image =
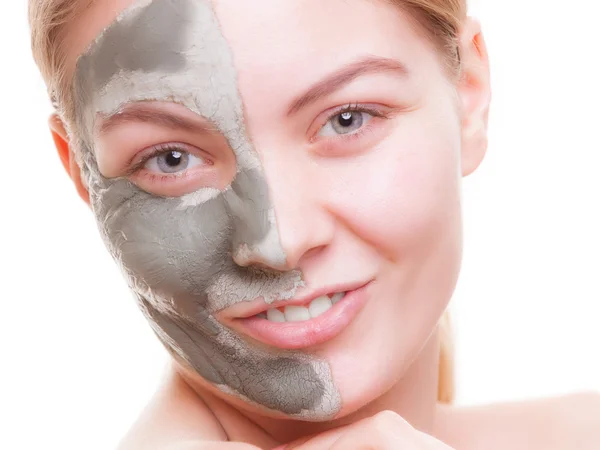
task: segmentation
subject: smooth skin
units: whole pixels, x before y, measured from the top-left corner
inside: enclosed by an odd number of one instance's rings
[[[341,334],[309,351],[328,361],[344,406],[335,420],[319,424],[286,420],[227,396],[175,361],[166,382],[123,442],[121,449],[224,449],[273,448],[286,443],[301,449],[375,448],[436,449],[589,449],[600,447],[600,401],[595,394],[582,394],[543,402],[475,408],[457,408],[436,404],[439,342],[437,324],[451,297],[460,269],[462,238],[460,202],[460,181],[479,167],[487,148],[487,120],[491,96],[488,56],[479,23],[468,18],[459,36],[464,76],[455,84],[449,82],[436,52],[399,9],[381,1],[350,0],[258,0],[250,2],[219,0],[213,2],[225,36],[232,48],[246,114],[246,126],[261,160],[269,184],[282,243],[291,264],[301,270],[310,286],[322,286],[352,274],[354,278],[372,277],[376,282],[367,305]],[[289,115],[289,105],[311,86],[343,66],[367,55],[400,60],[410,69],[407,78],[388,72],[364,74]],[[72,76],[76,59],[92,41],[132,0],[98,1],[71,26],[68,53]],[[167,130],[131,123],[98,141],[99,157],[110,167],[119,167],[137,151],[136,138],[164,135]],[[349,104],[364,104],[388,116],[364,115],[366,132],[347,139],[332,133],[329,112]],[[57,117],[49,119],[57,150],[81,197],[89,203],[65,128]],[[147,177],[143,188],[160,195],[162,189],[175,189],[176,179],[150,185],[155,177]],[[227,325],[230,318],[226,311],[216,317]],[[114,144],[118,132],[129,137]],[[360,361],[360,376],[356,376],[356,363]],[[192,135],[185,144],[195,145]],[[184,140],[180,132],[172,140]]]

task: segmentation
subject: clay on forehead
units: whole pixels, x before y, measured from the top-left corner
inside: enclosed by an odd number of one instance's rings
[[[189,4],[183,1],[176,7],[172,4],[166,3],[150,5],[151,1],[142,1],[137,3],[124,14],[120,15],[116,20],[117,25],[113,25],[109,33],[105,33],[102,37],[103,43],[95,48],[96,70],[96,77],[97,89],[106,86],[113,76],[117,75],[122,70],[152,72],[162,71],[170,73],[184,70],[187,64],[185,57],[181,52],[182,43],[186,41],[185,28],[178,26],[191,12]],[[152,24],[152,27],[138,25],[141,24]]]
[[[108,114],[116,113],[125,103],[146,100],[174,101],[182,104],[194,112],[214,122],[227,138],[236,156],[239,170],[260,167],[259,159],[246,138],[243,107],[237,86],[237,74],[230,49],[221,32],[219,24],[210,4],[202,0],[172,0],[150,1],[146,0],[123,14],[102,34],[78,62],[78,73],[85,73],[85,95],[92,95],[98,109],[87,120],[93,124],[97,112]],[[127,49],[124,55],[120,53],[120,49]]]
[[[230,251],[258,253],[275,268],[285,262],[285,253],[281,247],[265,178],[257,156],[245,131],[242,101],[237,89],[237,78],[232,56],[209,2],[201,0],[144,0],[125,11],[96,41],[78,62],[74,85],[83,171],[88,183],[93,208],[108,248],[123,268],[144,312],[161,340],[169,350],[184,360],[202,376],[223,390],[254,403],[309,420],[332,418],[342,405],[327,362],[298,352],[270,352],[251,346],[213,318],[211,314],[232,304],[262,296],[268,301],[277,298],[291,298],[302,281],[298,271],[274,272],[259,271],[234,265]],[[165,199],[150,195],[125,179],[105,179],[98,169],[94,153],[93,128],[97,113],[114,114],[126,103],[144,100],[176,101],[212,121],[227,139],[236,157],[238,173],[231,185],[223,192],[200,190],[182,199]]]

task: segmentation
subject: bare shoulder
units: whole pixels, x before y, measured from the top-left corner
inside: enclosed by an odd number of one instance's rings
[[[198,395],[189,386],[177,372],[174,368],[170,368],[167,378],[120,444],[118,450],[159,450],[172,447],[176,442],[223,441],[227,439],[226,435],[215,416]]]
[[[600,392],[584,392],[546,399],[475,407],[453,408],[441,414],[440,435],[458,450],[471,450],[485,448],[489,450],[497,450],[509,448],[516,450],[596,450],[600,448]]]

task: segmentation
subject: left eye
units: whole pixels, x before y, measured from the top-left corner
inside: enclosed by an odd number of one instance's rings
[[[328,120],[328,122],[323,126],[319,132],[319,136],[330,136],[350,134],[357,131],[373,117],[371,114],[363,111],[346,111],[337,114]]]
[[[168,150],[149,159],[144,166],[144,168],[152,172],[170,174],[179,173],[204,163],[205,161],[201,158],[185,151],[177,150]]]

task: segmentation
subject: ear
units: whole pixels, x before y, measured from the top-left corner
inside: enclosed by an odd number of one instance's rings
[[[477,20],[467,17],[461,30],[460,41],[460,50],[462,70],[462,75],[457,87],[457,91],[461,102],[462,114],[462,175],[467,176],[476,170],[484,158],[488,145],[488,118],[491,94],[489,62],[488,55],[480,24]]]
[[[89,194],[86,188],[83,184],[81,178],[80,168],[75,159],[74,154],[70,147],[68,134],[62,121],[57,114],[53,114],[49,119],[49,127],[60,159],[64,168],[74,183],[79,196],[89,205],[90,203]]]

